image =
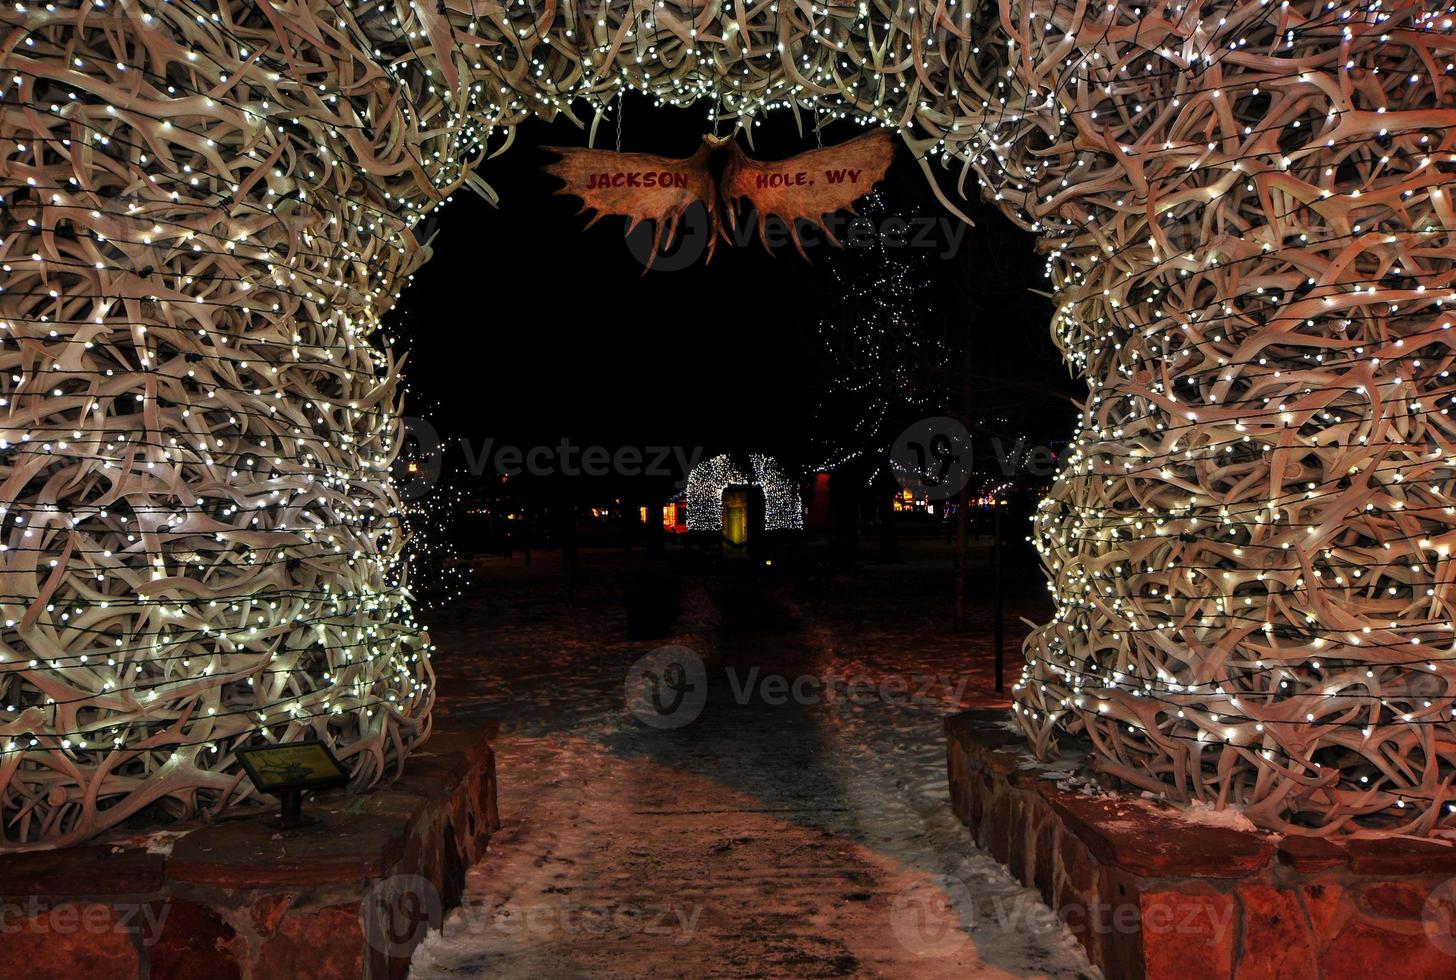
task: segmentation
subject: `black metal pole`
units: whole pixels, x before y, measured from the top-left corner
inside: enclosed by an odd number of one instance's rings
[[[998,694],[1004,692],[1004,636],[1002,582],[1002,542],[1001,511],[1002,503],[998,494],[993,503],[993,540],[994,620],[994,651],[995,689]]]
[[[281,823],[284,828],[295,828],[302,825],[302,792],[297,790],[281,792]]]

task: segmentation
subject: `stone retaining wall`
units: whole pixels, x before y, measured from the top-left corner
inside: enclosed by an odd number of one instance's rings
[[[304,810],[320,823],[295,831],[279,831],[265,815],[255,814],[182,831],[169,850],[117,843],[0,856],[0,945],[9,969],[32,980],[174,980],[274,980],[304,976],[316,980],[381,980],[406,976],[410,951],[447,909],[459,904],[465,870],[484,855],[492,831],[499,827],[491,733],[479,728],[440,730],[411,758],[404,778],[358,797],[339,791],[313,795]]]
[[[949,780],[953,807],[981,845],[1023,882],[1036,888],[1071,929],[1109,980],[1304,978],[1452,978],[1456,967],[1456,847],[1415,840],[1359,841],[1338,845],[1311,838],[1284,837],[1196,823],[1141,801],[1084,795],[1059,788],[1025,751],[1023,739],[1005,727],[1004,711],[970,711],[947,719]]]

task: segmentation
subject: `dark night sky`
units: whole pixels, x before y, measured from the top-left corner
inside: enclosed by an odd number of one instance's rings
[[[756,239],[741,249],[720,244],[711,263],[645,274],[623,240],[624,219],[609,216],[587,231],[576,199],[551,193],[560,183],[539,170],[550,158],[541,145],[586,145],[586,133],[570,123],[532,121],[519,128],[514,147],[478,171],[502,198],[498,207],[463,189],[435,217],[434,258],[421,269],[391,318],[409,339],[410,414],[418,414],[423,395],[435,404],[429,415],[443,435],[519,445],[555,444],[564,436],[577,445],[677,445],[766,450],[801,464],[826,372],[814,343],[814,324],[838,302],[817,246],[808,264],[789,247],[771,258]],[[1029,288],[1046,288],[1042,258],[1034,252],[1032,238],[974,200],[963,207],[977,222],[963,240],[964,254],[935,266],[936,277],[971,276],[972,290],[945,289],[945,302],[967,321],[979,363],[990,375],[1035,378],[1073,391],[1047,334],[1051,305]],[[641,99],[626,103],[622,149],[688,157],[710,125],[703,110],[658,109]],[[903,145],[882,192],[912,214],[946,215]],[[775,159],[814,148],[814,135],[797,133],[792,114],[781,111],[755,131],[754,158]],[[1049,435],[1065,432],[1068,410],[1049,406]],[[847,124],[826,133],[826,144],[851,138],[858,129]],[[595,145],[614,146],[614,121],[606,120]]]

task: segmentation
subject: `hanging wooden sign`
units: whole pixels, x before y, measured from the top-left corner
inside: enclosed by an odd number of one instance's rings
[[[733,241],[728,231],[737,229],[740,216],[746,209],[756,213],[758,233],[763,241],[766,223],[771,216],[784,222],[800,255],[805,254],[797,223],[805,220],[818,227],[830,243],[840,244],[828,227],[827,217],[840,209],[853,212],[852,204],[885,178],[893,155],[892,135],[882,128],[839,145],[816,149],[779,161],[757,161],[746,156],[734,140],[705,136],[702,146],[689,159],[587,148],[546,147],[561,158],[543,169],[566,182],[557,192],[581,198],[584,211],[595,212],[587,227],[609,214],[628,217],[628,233],[644,220],[655,222],[654,251],[659,254],[669,246],[687,209],[696,202],[704,204],[711,228],[706,256],[710,260],[718,237]],[[719,180],[713,175],[720,153],[725,159]]]

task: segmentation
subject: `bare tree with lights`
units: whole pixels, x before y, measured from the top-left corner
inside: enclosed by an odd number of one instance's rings
[[[827,470],[857,459],[865,464],[853,469],[866,469],[879,504],[881,559],[893,559],[896,547],[889,503],[899,488],[885,455],[898,434],[908,425],[927,416],[945,414],[956,399],[961,387],[959,373],[965,326],[952,324],[936,305],[931,256],[906,240],[907,217],[876,191],[859,208],[860,235],[846,234],[847,247],[822,250],[827,312],[814,326],[816,343],[828,367],[828,379],[816,412],[816,428]]]

